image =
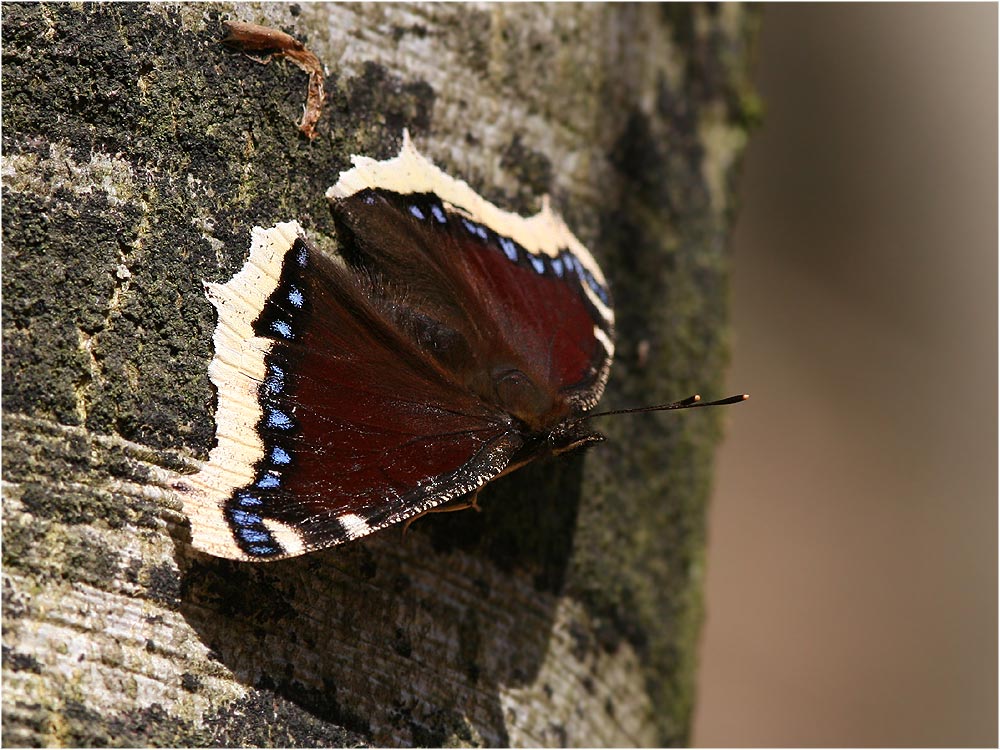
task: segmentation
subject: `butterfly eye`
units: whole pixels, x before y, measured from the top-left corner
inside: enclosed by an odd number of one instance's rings
[[[538,420],[551,406],[551,400],[541,389],[536,386],[526,374],[516,369],[506,369],[494,373],[494,390],[500,405],[508,412],[532,427],[537,427]]]
[[[568,429],[563,425],[549,433],[547,440],[552,455],[560,455],[593,445],[606,439],[603,434],[595,432],[583,432],[578,425]]]

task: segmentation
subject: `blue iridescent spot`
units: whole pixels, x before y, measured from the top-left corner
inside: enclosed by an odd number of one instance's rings
[[[409,212],[416,218],[421,221],[425,220],[426,216],[418,205],[409,205]]]
[[[267,395],[276,395],[283,390],[285,383],[285,374],[282,368],[276,365],[270,365],[268,374],[265,379],[263,384]]]
[[[290,286],[287,297],[290,303],[295,307],[301,309],[304,304],[304,297],[301,291],[295,286]]]
[[[364,195],[362,199],[363,203],[367,205],[375,205],[376,199],[373,193],[369,193]]]
[[[271,541],[270,534],[266,531],[259,530],[248,528],[241,528],[236,531],[242,539],[248,543],[267,543]]]
[[[477,225],[475,231],[476,234],[482,239],[487,240],[488,236],[487,230],[482,226]]]
[[[558,277],[562,277],[563,273],[563,262],[561,257],[557,257],[552,259],[551,260],[551,266],[553,270]]]
[[[610,298],[607,290],[594,276],[591,272],[583,267],[579,260],[573,257],[576,271],[579,278],[586,283],[602,302],[606,304],[610,304]]]
[[[293,337],[293,332],[291,326],[287,321],[280,320],[276,320],[271,323],[271,330],[284,338],[291,340]]]
[[[442,224],[446,224],[447,222],[445,215],[441,207],[436,204],[431,204],[431,212],[434,218],[438,223]]]
[[[266,421],[266,426],[277,429],[289,430],[293,428],[294,424],[290,416],[277,409],[272,408],[267,410]]]
[[[280,465],[286,465],[291,463],[291,457],[289,453],[279,446],[274,446],[271,451],[270,459],[273,464]]]
[[[592,289],[605,304],[609,304],[609,296],[607,290],[601,285],[589,274],[587,280]]]
[[[500,237],[499,240],[501,247],[508,258],[512,261],[516,261],[518,256],[515,243],[511,240],[505,237]]]
[[[529,253],[529,259],[532,265],[538,274],[543,274],[545,271],[545,266],[544,259]]]
[[[256,483],[256,487],[263,489],[273,489],[280,486],[280,477],[270,472],[268,472],[261,477]]]
[[[246,491],[241,491],[236,493],[236,498],[239,505],[244,508],[255,508],[260,507],[264,504],[262,500]]]
[[[470,234],[477,234],[477,225],[464,218],[462,218],[463,225]]]
[[[305,243],[299,243],[299,248],[296,257],[296,261],[299,266],[304,268],[308,262],[308,249]]]
[[[262,524],[262,520],[259,515],[247,511],[234,509],[230,511],[230,517],[233,522],[239,526],[245,527]]]

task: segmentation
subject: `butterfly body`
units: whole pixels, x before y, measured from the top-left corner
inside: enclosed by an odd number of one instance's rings
[[[420,156],[406,135],[399,156],[382,162],[359,156],[328,193],[341,249],[336,257],[316,251],[295,222],[255,230],[249,259],[229,283],[205,285],[219,316],[209,374],[218,391],[217,442],[204,469],[176,484],[191,522],[193,546],[212,554],[245,560],[273,560],[344,542],[473,495],[486,483],[540,457],[562,453],[602,439],[577,420],[594,407],[604,389],[613,353],[613,314],[606,282],[594,259],[544,202],[542,212],[528,219],[500,210]]]

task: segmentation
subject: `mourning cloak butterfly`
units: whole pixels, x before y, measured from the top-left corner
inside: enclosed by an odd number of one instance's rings
[[[219,313],[209,374],[218,391],[217,442],[202,470],[179,483],[195,547],[217,556],[247,560],[274,560],[341,543],[451,504],[474,505],[476,492],[486,483],[540,457],[563,453],[602,439],[582,421],[603,393],[613,353],[613,313],[607,283],[597,263],[544,200],[541,212],[528,219],[500,210],[423,158],[404,131],[401,153],[383,162],[359,156],[327,194],[337,222],[340,256],[317,252],[294,221],[254,231],[249,260],[226,284],[206,283],[207,296]],[[696,397],[666,408],[695,406]]]

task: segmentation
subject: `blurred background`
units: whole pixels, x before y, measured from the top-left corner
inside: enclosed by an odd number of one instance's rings
[[[752,392],[752,401],[730,411],[710,518],[707,605],[694,740],[698,745],[821,745],[997,746],[997,4],[785,4],[765,6],[756,72],[765,111],[764,125],[751,138],[742,184],[743,203],[734,242],[733,322],[736,343],[729,382],[733,390]]]

